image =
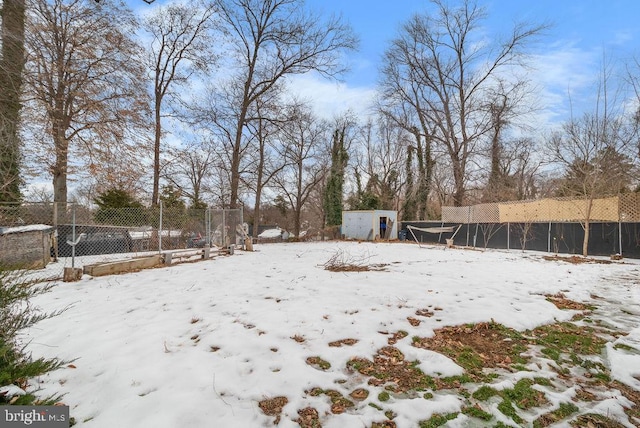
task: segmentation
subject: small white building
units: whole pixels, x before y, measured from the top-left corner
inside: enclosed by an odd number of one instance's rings
[[[397,239],[398,235],[397,224],[397,211],[387,210],[360,210],[356,211],[342,211],[342,223],[341,234],[346,239],[369,240],[369,241],[378,239],[393,240]]]

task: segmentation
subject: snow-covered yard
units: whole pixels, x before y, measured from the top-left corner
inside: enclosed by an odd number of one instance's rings
[[[425,248],[409,243],[324,242],[258,245],[255,252],[237,252],[233,256],[116,276],[93,278],[86,276],[78,283],[59,283],[51,293],[38,297],[34,303],[48,311],[69,307],[63,315],[42,322],[25,334],[33,355],[73,360],[73,364],[36,380],[44,394],[62,393],[79,427],[238,427],[277,426],[368,427],[414,427],[436,415],[448,415],[448,426],[518,426],[517,420],[526,427],[568,402],[578,407],[567,416],[558,416],[554,426],[566,426],[581,415],[602,414],[630,428],[640,424],[638,404],[631,399],[640,393],[640,265],[633,261],[611,264],[577,264],[543,259],[542,253]],[[509,327],[530,336],[533,328],[573,320],[580,326],[594,325],[606,329],[607,343],[598,355],[582,356],[580,361],[592,361],[592,366],[572,367],[544,353],[543,345],[527,347],[527,361],[483,370],[495,374],[483,380],[464,378],[466,371],[456,359],[418,345],[448,326],[475,331],[477,325]],[[501,411],[501,394],[485,399],[473,395],[483,384],[501,392],[513,387],[521,379],[536,379],[530,387],[542,397],[540,406],[517,406],[515,419]],[[384,364],[423,374],[431,384],[398,389],[398,379],[377,372]],[[549,295],[589,305],[591,310],[561,309],[549,300]],[[359,271],[328,271],[324,265],[330,260],[372,269]],[[488,422],[475,417],[468,409],[476,407],[492,417]],[[489,360],[479,349],[474,357]]]

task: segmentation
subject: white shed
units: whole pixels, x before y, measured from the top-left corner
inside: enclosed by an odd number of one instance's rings
[[[397,225],[397,211],[387,210],[360,210],[356,211],[342,211],[342,225],[341,234],[347,239],[369,240],[382,239],[397,239],[398,234]]]

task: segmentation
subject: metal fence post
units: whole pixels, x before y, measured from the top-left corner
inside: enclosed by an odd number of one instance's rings
[[[71,248],[72,258],[72,262],[71,264],[72,270],[75,266],[75,257],[76,243],[77,245],[76,238],[76,207],[75,202],[72,206],[72,243]]]
[[[510,224],[511,223],[507,222],[507,250],[510,250]]]
[[[466,244],[467,248],[469,246],[470,230],[470,226],[471,210],[471,206],[469,206],[468,208],[467,225],[467,229]]]
[[[548,252],[551,252],[551,228],[552,224],[550,220],[549,222],[548,231]]]
[[[622,240],[622,235],[621,222],[620,219],[618,223],[619,229],[618,227],[619,241],[619,255],[621,256],[623,255]]]
[[[207,247],[211,247],[211,210],[212,209],[208,208],[205,211],[205,227],[206,237],[205,242]]]
[[[222,225],[221,229],[222,229],[221,233],[222,237],[222,244],[223,248],[226,247],[227,247],[226,228],[226,220],[225,216],[226,212],[226,209],[223,209],[222,212]]]
[[[158,233],[159,253],[163,252],[162,251],[162,238],[163,218],[163,205],[162,201],[159,201],[159,218]]]

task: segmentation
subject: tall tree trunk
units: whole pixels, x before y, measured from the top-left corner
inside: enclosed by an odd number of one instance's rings
[[[414,192],[413,163],[413,146],[409,145],[407,148],[406,166],[406,176],[405,199],[403,209],[403,220],[411,220],[416,219],[416,196]]]
[[[158,205],[159,201],[159,186],[160,164],[160,149],[162,128],[161,127],[161,115],[162,95],[157,93],[156,94],[154,109],[155,116],[154,149],[154,166],[152,200],[152,205]]]
[[[2,10],[2,53],[0,59],[0,125],[0,202],[16,202],[20,200],[20,187],[21,183],[20,172],[21,157],[20,152],[19,121],[21,106],[20,99],[22,83],[22,74],[24,66],[24,36],[25,0],[4,0]]]
[[[591,197],[586,200],[586,213],[583,228],[584,226],[584,235],[582,253],[584,257],[588,256],[588,249],[590,234],[590,220],[593,204],[593,197]]]
[[[68,187],[67,182],[68,172],[69,140],[67,139],[65,130],[68,129],[68,119],[59,114],[52,114],[52,137],[54,141],[55,153],[55,159],[51,171],[53,180],[54,202],[58,203],[59,212],[64,212],[68,198]],[[56,112],[62,111],[62,107],[58,105]],[[63,104],[59,99],[58,104]]]
[[[252,236],[257,238],[260,222],[260,211],[262,188],[263,188],[262,184],[264,169],[264,146],[262,143],[260,146],[261,151],[260,158],[257,170],[256,188],[254,208],[253,231]]]
[[[62,137],[60,141],[56,141],[56,156],[55,163],[52,169],[54,198],[54,202],[59,203],[58,208],[63,211],[66,206],[68,195],[67,177],[68,173],[68,142]]]
[[[459,207],[464,205],[465,199],[465,192],[464,179],[465,169],[460,160],[455,160],[452,164],[453,175],[454,179],[454,189],[453,200],[454,206]]]

